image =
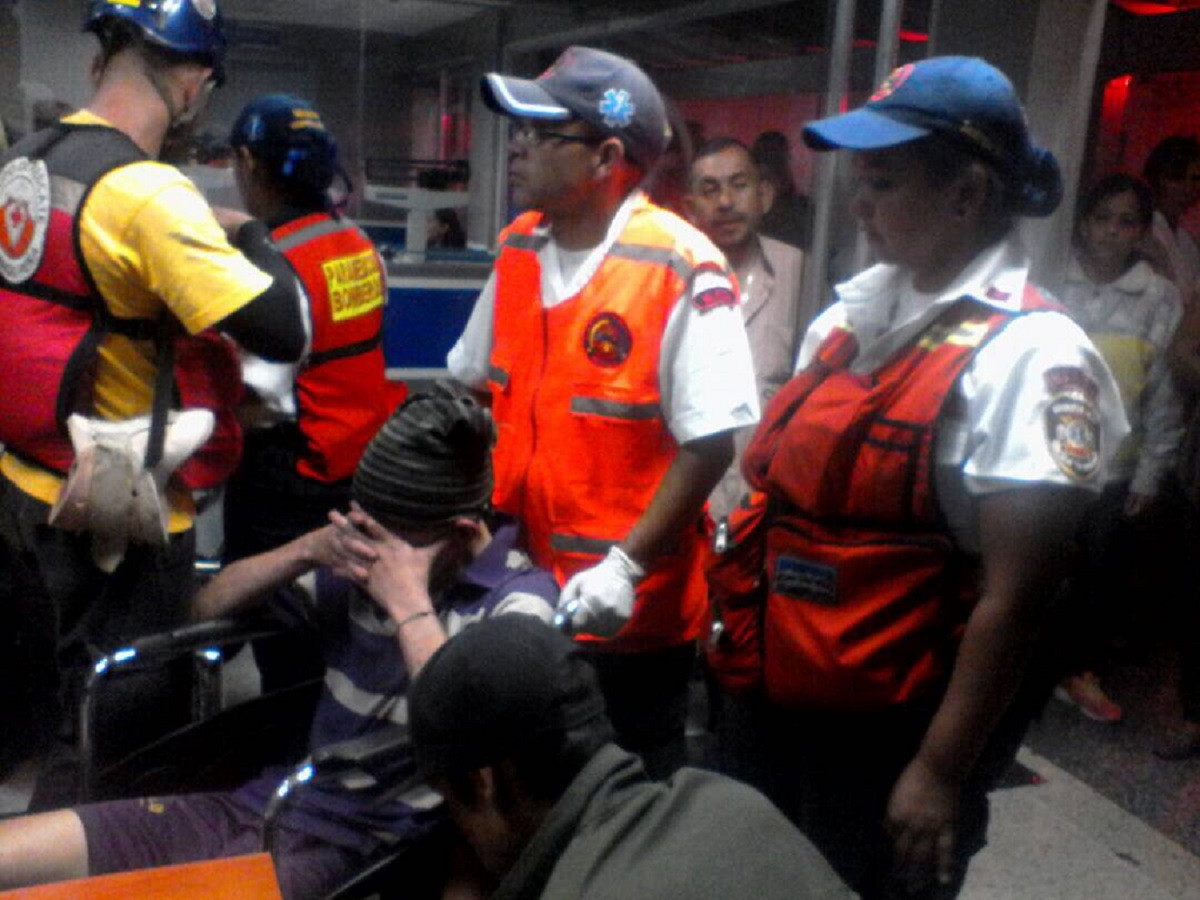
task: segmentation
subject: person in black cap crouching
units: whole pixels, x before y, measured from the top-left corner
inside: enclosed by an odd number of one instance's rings
[[[558,592],[553,580],[514,548],[515,530],[508,526],[491,535],[484,521],[492,488],[490,453],[493,429],[489,414],[470,399],[439,391],[412,397],[401,406],[369,444],[353,478],[353,511],[279,548],[229,566],[197,595],[192,609],[199,618],[220,616],[261,603],[266,595],[288,584],[318,621],[325,667],[324,686],[308,736],[311,749],[365,735],[406,720],[407,682],[449,635],[484,617],[507,612],[550,619]],[[266,805],[286,770],[269,770],[234,791],[101,803],[0,822],[0,888],[257,852],[261,848]],[[320,897],[367,864],[383,847],[427,838],[440,820],[435,797],[427,791],[382,803],[379,796],[413,772],[412,756],[401,752],[378,788],[350,793],[313,784],[300,791],[281,819],[275,861],[284,898]],[[425,853],[417,877],[440,881],[439,854]],[[425,896],[411,883],[412,897]]]
[[[749,897],[759,900],[849,897],[850,893],[811,845],[767,800],[751,788],[715,773],[683,768],[667,782],[651,782],[640,760],[611,743],[614,734],[594,671],[579,647],[554,629],[529,616],[508,616],[483,622],[447,642],[428,662],[410,691],[410,726],[418,769],[444,797],[447,812],[477,856],[484,871],[476,888],[494,900],[525,898],[660,898],[664,900]]]

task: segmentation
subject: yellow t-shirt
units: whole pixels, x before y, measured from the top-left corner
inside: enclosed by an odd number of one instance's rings
[[[232,314],[269,287],[272,277],[255,266],[231,245],[199,190],[176,168],[151,160],[118,168],[99,179],[80,212],[79,230],[83,259],[109,309],[115,316],[156,320],[165,306],[191,334],[200,332]],[[97,415],[112,420],[147,414],[151,407],[155,372],[153,341],[134,341],[120,335],[107,335],[99,349],[94,396]],[[48,504],[56,499],[63,480],[57,475],[7,453],[0,460],[0,471],[24,491]],[[171,531],[188,528],[194,509],[189,495],[176,491],[172,496]],[[74,124],[109,124],[84,110],[64,119]]]

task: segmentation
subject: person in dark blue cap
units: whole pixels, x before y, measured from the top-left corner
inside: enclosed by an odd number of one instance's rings
[[[622,746],[642,754],[654,774],[663,776],[684,762],[687,687],[705,614],[705,500],[733,459],[733,432],[757,422],[758,408],[752,363],[732,272],[719,250],[698,229],[650,201],[639,186],[663,155],[670,135],[663,101],[649,77],[632,61],[596,48],[571,46],[535,80],[491,72],[480,85],[487,106],[511,119],[509,186],[523,212],[502,232],[495,268],[447,362],[451,375],[472,389],[490,393],[498,426],[496,507],[521,519],[531,555],[564,583],[560,609],[594,654]]]
[[[241,417],[247,427],[243,462],[227,483],[224,498],[224,560],[229,563],[279,546],[323,524],[330,509],[344,509],[350,500],[350,479],[365,446],[386,419],[392,406],[381,340],[386,291],[386,271],[370,239],[353,222],[332,210],[328,191],[339,169],[337,144],[313,104],[300,97],[275,92],[255,98],[240,111],[230,134],[237,185],[250,216],[266,224],[273,242],[290,264],[302,287],[302,309],[311,339],[304,355],[295,365],[274,363],[243,353],[243,377],[248,389]],[[314,638],[305,640],[305,629],[298,624],[293,636],[254,644],[266,690],[275,690],[320,673]],[[226,209],[217,213],[231,227],[240,227],[247,217]]]
[[[893,73],[861,109],[806,125],[803,139],[816,150],[849,149],[854,182],[852,208],[879,262],[836,288],[836,302],[813,323],[801,345],[798,374],[775,396],[745,454],[744,473],[770,504],[757,533],[766,562],[759,682],[731,705],[722,746],[733,771],[761,787],[811,838],[863,898],[955,896],[987,827],[987,793],[1017,746],[1024,725],[1010,707],[1076,525],[1127,427],[1114,380],[1086,336],[1033,285],[1015,227],[1018,216],[1051,214],[1062,194],[1055,157],[1032,143],[1016,93],[1005,76],[980,58],[940,57],[904,66]]]

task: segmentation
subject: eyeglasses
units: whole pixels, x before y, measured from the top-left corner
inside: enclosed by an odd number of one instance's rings
[[[554,140],[565,143],[599,144],[608,138],[601,135],[584,135],[564,133],[541,128],[528,121],[513,121],[509,129],[509,138],[512,143],[531,148],[540,146],[550,140]]]

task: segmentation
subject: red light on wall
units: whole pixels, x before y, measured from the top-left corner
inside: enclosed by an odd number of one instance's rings
[[[927,33],[906,29],[901,29],[899,33],[899,37],[901,41],[920,43],[927,43],[929,40],[929,36]]]
[[[1114,4],[1135,15],[1156,15],[1174,13],[1192,9],[1200,8],[1198,0],[1118,0],[1117,0],[1113,0]]]
[[[1102,117],[1105,122],[1119,122],[1123,115],[1133,80],[1133,75],[1122,75],[1108,81],[1105,87],[1102,103]]]

